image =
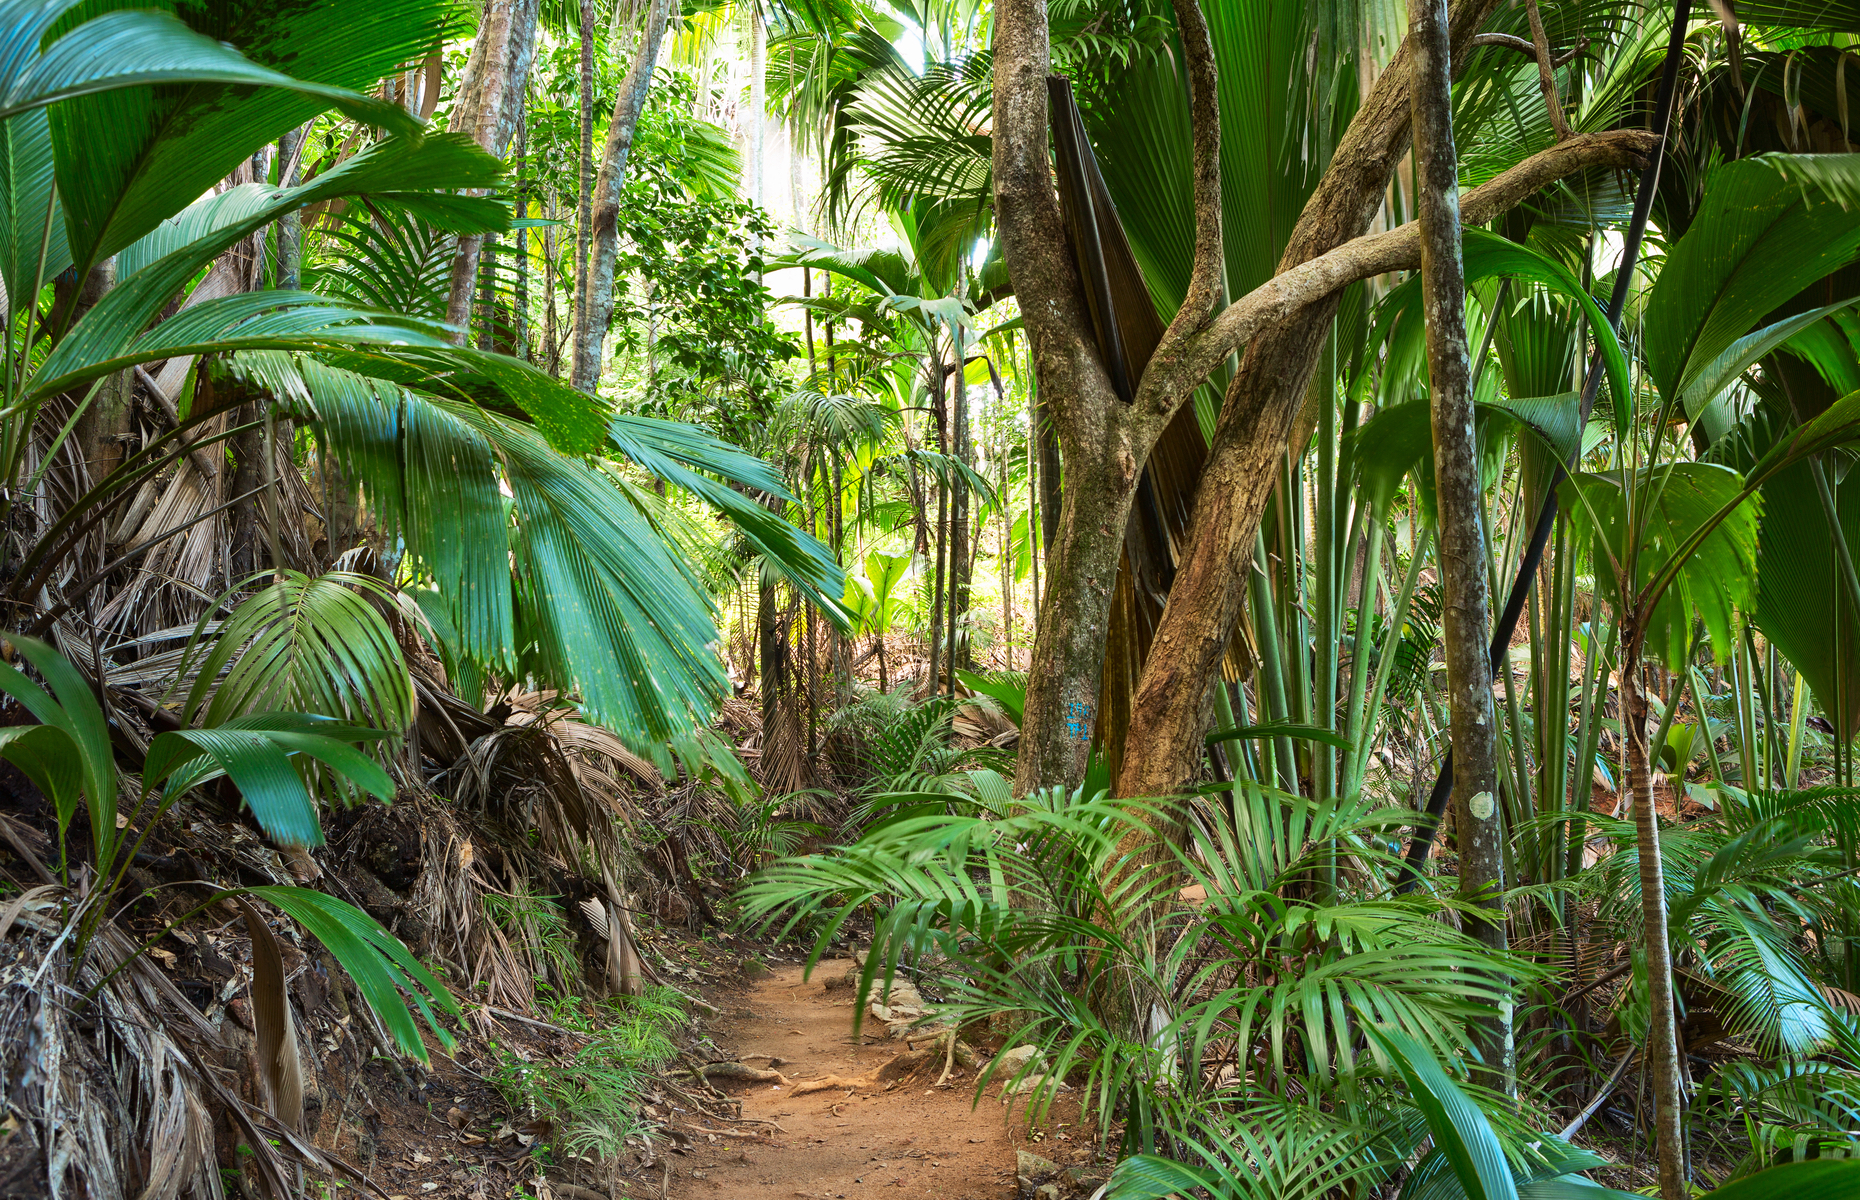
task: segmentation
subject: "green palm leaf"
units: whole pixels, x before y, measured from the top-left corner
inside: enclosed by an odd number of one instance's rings
[[[1426,1048],[1398,1029],[1366,1023],[1363,1030],[1377,1050],[1393,1064],[1425,1116],[1437,1148],[1450,1164],[1468,1200],[1517,1200],[1518,1194],[1505,1154],[1484,1113],[1461,1091]]]
[[[1707,1193],[1712,1200],[1846,1200],[1860,1190],[1860,1159],[1795,1161],[1762,1171]]]
[[[461,1011],[457,1002],[433,974],[420,964],[399,940],[360,910],[326,894],[309,889],[279,886],[245,888],[243,893],[264,899],[303,925],[330,953],[355,982],[364,1000],[386,1026],[401,1051],[426,1063],[428,1054],[407,1001],[411,1001],[441,1044],[450,1052],[454,1040],[439,1024],[432,1005],[453,1016]]]
[[[23,70],[0,82],[0,120],[62,101],[141,86],[162,85],[227,85],[280,88],[320,100],[323,107],[339,107],[360,120],[413,132],[419,123],[397,106],[339,87],[299,80],[251,62],[229,46],[198,34],[169,13],[154,11],[114,11],[97,16],[58,38]],[[7,5],[11,11],[37,7],[28,2]],[[2,19],[13,19],[9,10]]]
[[[393,781],[378,764],[354,748],[354,743],[378,740],[388,735],[312,714],[270,712],[234,718],[215,728],[163,732],[152,741],[143,774],[145,789],[164,784],[169,798],[224,774],[240,791],[266,835],[282,845],[309,846],[324,844],[317,808],[293,759],[301,757],[320,763],[384,801],[391,802],[395,793]]]
[[[0,122],[0,277],[9,298],[36,294],[38,284],[54,277],[70,263],[55,187],[52,143],[47,115],[41,109]]]
[[[1767,155],[1726,164],[1711,176],[1694,222],[1669,251],[1647,301],[1642,346],[1655,387],[1668,404],[1676,402],[1698,381],[1713,373],[1713,365],[1770,312],[1860,254],[1860,213],[1847,206],[1860,191],[1860,155],[1793,156]]]
[[[274,583],[241,601],[213,635],[184,708],[184,721],[214,728],[235,717],[270,710],[313,712],[399,734],[411,724],[414,702],[410,675],[393,631],[377,605],[396,606],[396,591],[371,576],[335,571],[314,578],[287,570]]]
[[[369,88],[430,48],[436,32],[448,27],[457,10],[443,0],[214,0],[200,7],[178,8],[162,19],[194,22],[203,39],[230,44],[254,66],[288,73],[289,79],[231,82],[219,79],[161,87],[127,87],[63,101],[51,110],[59,185],[74,259],[81,271],[122,249],[198,197],[261,146],[330,107],[333,98]],[[412,119],[382,104],[357,97],[346,102],[362,120],[412,132]]]
[[[57,806],[61,836],[74,815],[79,794],[87,802],[98,862],[112,862],[119,835],[117,824],[117,778],[109,732],[103,711],[88,681],[50,645],[29,638],[14,637],[9,640],[53,690],[50,695],[11,666],[0,662],[0,687],[42,724],[61,731],[70,745],[62,751],[52,740],[37,736],[12,747],[23,758],[38,758],[46,754],[68,753],[72,757],[65,763],[42,762],[38,769],[56,790],[46,792]]]

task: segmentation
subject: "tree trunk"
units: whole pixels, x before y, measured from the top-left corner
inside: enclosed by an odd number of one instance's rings
[[[106,377],[97,388],[73,430],[73,447],[83,460],[88,478],[84,486],[95,485],[123,464],[127,439],[131,436],[134,416],[132,371],[121,371]],[[72,324],[79,320],[116,285],[116,260],[113,256],[94,267],[87,273],[70,308]],[[72,395],[79,402],[83,402],[84,392],[79,390]]]
[[[512,230],[515,275],[514,292],[514,316],[511,334],[514,357],[529,359],[528,333],[530,232],[526,229]],[[530,193],[527,173],[526,136],[520,107],[516,141],[516,210],[519,218],[529,218]]]
[[[1340,296],[1333,290],[1253,336],[1227,392],[1199,489],[1187,548],[1138,684],[1117,792],[1127,797],[1177,794],[1199,764],[1211,712],[1209,686],[1243,609],[1253,541],[1276,475],[1273,467],[1288,447],[1301,448],[1312,424],[1298,419]],[[1281,275],[1364,234],[1378,209],[1395,166],[1409,147],[1411,52],[1405,43],[1363,100],[1330,165],[1303,212],[1279,264]],[[1456,0],[1452,5],[1450,39],[1463,48],[1497,0]],[[1068,492],[1079,478],[1069,462]],[[1166,366],[1161,348],[1150,371]]]
[[[571,328],[585,306],[592,232],[592,197],[595,179],[595,167],[593,155],[593,122],[595,79],[594,56],[594,19],[593,0],[581,0],[580,17],[580,88],[579,101],[580,147],[576,253]]]
[[[929,618],[930,634],[928,652],[929,667],[928,687],[930,694],[940,690],[942,675],[941,670],[944,622],[942,617],[947,578],[946,572],[947,530],[949,492],[946,473],[938,476],[936,514],[932,532],[935,554]],[[938,452],[947,453],[940,381],[934,408],[938,429]]]
[[[1497,952],[1508,946],[1503,903],[1503,832],[1497,804],[1497,734],[1488,651],[1489,607],[1486,543],[1482,526],[1482,484],[1475,434],[1470,360],[1465,321],[1466,298],[1450,88],[1449,37],[1445,0],[1409,0],[1413,85],[1412,102],[1422,256],[1422,280],[1438,510],[1442,626],[1454,760],[1453,791],[1461,896],[1490,913],[1492,920],[1477,923],[1473,934]],[[1509,1093],[1516,1088],[1509,1005],[1494,1020],[1481,1022],[1475,1041],[1495,1084]]]
[[[997,217],[1004,255],[1023,311],[1043,408],[1052,420],[1069,470],[1062,504],[1045,516],[1056,523],[1048,544],[1048,571],[1037,623],[1015,780],[1017,795],[1044,786],[1075,786],[1082,780],[1089,754],[1103,665],[1104,642],[1125,525],[1148,443],[1135,440],[1105,367],[1085,332],[1093,327],[1051,179],[1047,79],[1052,62],[1044,0],[1001,0],[996,9],[993,154]]]
[[[535,55],[539,0],[488,0],[481,17],[477,37],[459,86],[458,99],[449,123],[450,132],[467,132],[477,144],[500,159],[509,149],[519,117],[521,102]],[[468,344],[468,328],[483,239],[480,235],[460,236],[450,276],[446,321],[457,329],[453,337],[462,345]]]
[[[229,550],[229,587],[255,574],[260,568],[264,513],[262,502],[253,493],[267,481],[264,467],[263,400],[240,405],[234,416],[234,424],[253,426],[229,439],[234,468],[228,494],[233,497],[245,497],[235,502],[231,515],[231,544]]]
[[[302,252],[302,220],[300,211],[294,209],[278,218],[277,225],[278,246],[277,287],[282,290],[298,290],[301,286]],[[278,144],[279,177],[277,183],[280,188],[295,187],[300,182],[302,146],[309,127],[307,123],[283,135]]]
[[[972,666],[968,643],[959,634],[959,621],[971,606],[971,569],[968,486],[961,475],[955,475],[951,510],[948,662],[950,695],[955,695],[957,668],[967,669]],[[971,453],[965,371],[966,352],[962,332],[959,326],[954,332],[954,383],[951,408],[952,454],[960,466],[970,466]]]
[[[571,378],[572,385],[593,394],[600,378],[605,337],[612,316],[614,277],[619,235],[617,226],[620,198],[635,130],[645,104],[669,14],[669,0],[652,0],[640,42],[621,88],[605,142],[599,175],[593,190],[590,249],[582,302],[576,313]]]
[[[762,207],[765,203],[764,195],[767,32],[758,3],[748,6],[749,55],[748,108],[744,129],[747,151],[743,165],[745,190],[752,203]]]
[[[560,345],[556,288],[558,241],[554,227],[545,227],[542,231],[543,256],[546,267],[542,274],[544,293],[544,305],[542,343],[542,361],[539,365],[551,376],[558,376],[560,369]],[[550,197],[544,214],[553,218],[556,214],[555,199]]]
[[[999,538],[1000,554],[999,560],[1002,601],[1002,621],[1005,668],[1012,671],[1014,664],[1013,597],[1012,593],[1013,569],[1012,528],[1014,521],[1013,507],[1008,482],[1009,449],[1007,433],[1004,428],[1000,434],[998,484],[997,490],[1000,526]]]
[[[1667,908],[1649,752],[1649,706],[1641,673],[1644,635],[1638,616],[1629,616],[1623,623],[1621,677],[1627,777],[1637,834],[1637,851],[1650,1008],[1648,1055],[1652,1067],[1659,1180],[1662,1200],[1683,1200],[1688,1195],[1684,1159],[1680,1052],[1676,1024]]]
[[[758,664],[764,743],[765,747],[777,721],[779,697],[785,686],[785,656],[775,597],[775,585],[767,572],[760,572],[757,593]]]

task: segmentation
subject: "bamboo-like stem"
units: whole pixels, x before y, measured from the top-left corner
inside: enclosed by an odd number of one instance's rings
[[[1628,780],[1634,811],[1649,1007],[1648,1056],[1651,1064],[1660,1193],[1663,1200],[1685,1200],[1687,1189],[1683,1159],[1682,1098],[1667,907],[1660,850],[1659,822],[1654,803],[1646,725],[1648,713],[1641,658],[1644,635],[1638,614],[1630,614],[1624,623],[1621,679]]]

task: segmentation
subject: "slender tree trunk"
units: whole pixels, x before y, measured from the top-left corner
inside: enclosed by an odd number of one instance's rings
[[[777,719],[779,696],[785,686],[784,656],[776,602],[775,584],[766,572],[759,572],[757,592],[757,618],[760,696],[765,746]]]
[[[1657,812],[1655,807],[1649,747],[1649,707],[1642,674],[1644,631],[1637,616],[1630,616],[1623,624],[1621,677],[1627,777],[1637,834],[1637,851],[1650,1008],[1648,1049],[1654,1095],[1656,1143],[1661,1200],[1684,1200],[1688,1193],[1684,1163],[1682,1073],[1673,995],[1673,974]]]
[[[302,226],[301,213],[295,209],[279,217],[277,224],[278,251],[277,286],[283,290],[296,290],[301,287],[302,249]],[[309,125],[305,124],[286,133],[278,142],[279,188],[295,187],[300,182],[302,149]]]
[[[747,151],[744,162],[745,190],[750,200],[759,207],[765,205],[765,142],[767,33],[759,4],[749,4],[748,9],[749,57],[748,110],[744,125]]]
[[[479,31],[459,87],[458,100],[449,124],[450,131],[467,133],[482,147],[500,159],[509,148],[520,116],[521,101],[535,55],[539,0],[488,0],[480,20]],[[460,236],[450,278],[446,321],[459,331],[454,335],[461,345],[468,344],[472,299],[484,239],[478,235]]]
[[[514,294],[515,311],[512,332],[512,355],[528,360],[529,254],[531,243],[529,229],[512,230],[515,275]],[[519,218],[528,219],[530,199],[526,149],[526,133],[520,107],[516,143],[516,184],[517,214]]]
[[[1413,122],[1422,256],[1422,280],[1438,510],[1443,641],[1455,762],[1453,795],[1462,897],[1488,911],[1493,919],[1476,924],[1475,936],[1499,952],[1507,946],[1503,904],[1502,831],[1497,800],[1497,733],[1487,648],[1489,616],[1487,557],[1465,312],[1466,298],[1450,87],[1448,14],[1445,0],[1409,0]],[[1515,1088],[1509,1006],[1495,1021],[1482,1022],[1476,1043],[1495,1082],[1508,1092]]]
[[[576,313],[571,383],[586,392],[595,392],[600,377],[604,342],[613,309],[613,289],[619,237],[618,224],[619,204],[634,134],[646,101],[669,14],[669,0],[652,0],[639,44],[620,91],[603,150],[601,167],[592,195],[592,231],[582,303]]]
[[[1012,592],[1013,570],[1012,535],[1013,518],[1011,493],[1008,487],[1009,451],[1007,432],[1004,426],[1001,433],[997,493],[999,510],[1000,582],[1002,598],[1003,630],[1006,669],[1012,670],[1014,665],[1013,596]]]
[[[959,620],[971,607],[971,541],[969,525],[969,497],[967,483],[958,474],[954,481],[951,529],[949,632],[949,690],[953,697],[956,686],[955,669],[972,667],[970,647],[959,635]],[[951,410],[953,452],[959,466],[970,466],[972,455],[966,385],[966,350],[962,331],[959,325],[953,333],[954,375]]]
[[[559,241],[554,227],[545,227],[542,231],[542,251],[545,267],[543,274],[544,302],[542,341],[543,368],[550,376],[558,376],[560,371],[560,338],[556,288]],[[544,213],[552,218],[557,215],[556,200],[550,196]]]
[[[84,461],[89,483],[94,484],[118,468],[124,460],[126,443],[133,426],[133,371],[121,371],[106,377],[80,417],[73,431],[73,447]],[[70,310],[73,324],[100,301],[116,284],[116,260],[113,256],[88,271]],[[74,401],[82,402],[84,390],[72,394]]]
[[[580,140],[578,181],[577,233],[572,322],[580,320],[579,315],[585,306],[592,232],[592,197],[596,171],[593,153],[593,124],[595,81],[594,52],[594,17],[593,0],[581,0],[579,52],[580,82],[579,106]]]
[[[934,693],[940,689],[944,622],[943,615],[947,580],[946,565],[949,486],[946,472],[938,475],[936,516],[933,531],[935,560],[930,612],[929,673],[929,692]],[[933,404],[933,413],[936,423],[938,453],[946,455],[948,451],[947,430],[944,407],[944,371],[940,360],[937,364],[937,388]]]

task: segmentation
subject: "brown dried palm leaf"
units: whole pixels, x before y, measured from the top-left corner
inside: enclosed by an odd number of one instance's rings
[[[222,1200],[223,1190],[214,1136],[214,1113],[223,1112],[250,1148],[254,1180],[263,1194],[281,1200],[295,1195],[299,1172],[369,1188],[359,1171],[314,1147],[228,1090],[214,1075],[224,1051],[217,1031],[122,930],[107,922],[95,934],[81,963],[72,962],[70,929],[85,907],[62,889],[43,890],[21,903],[1,937],[9,942],[0,980],[0,1090],[47,1195],[95,1200]]]

